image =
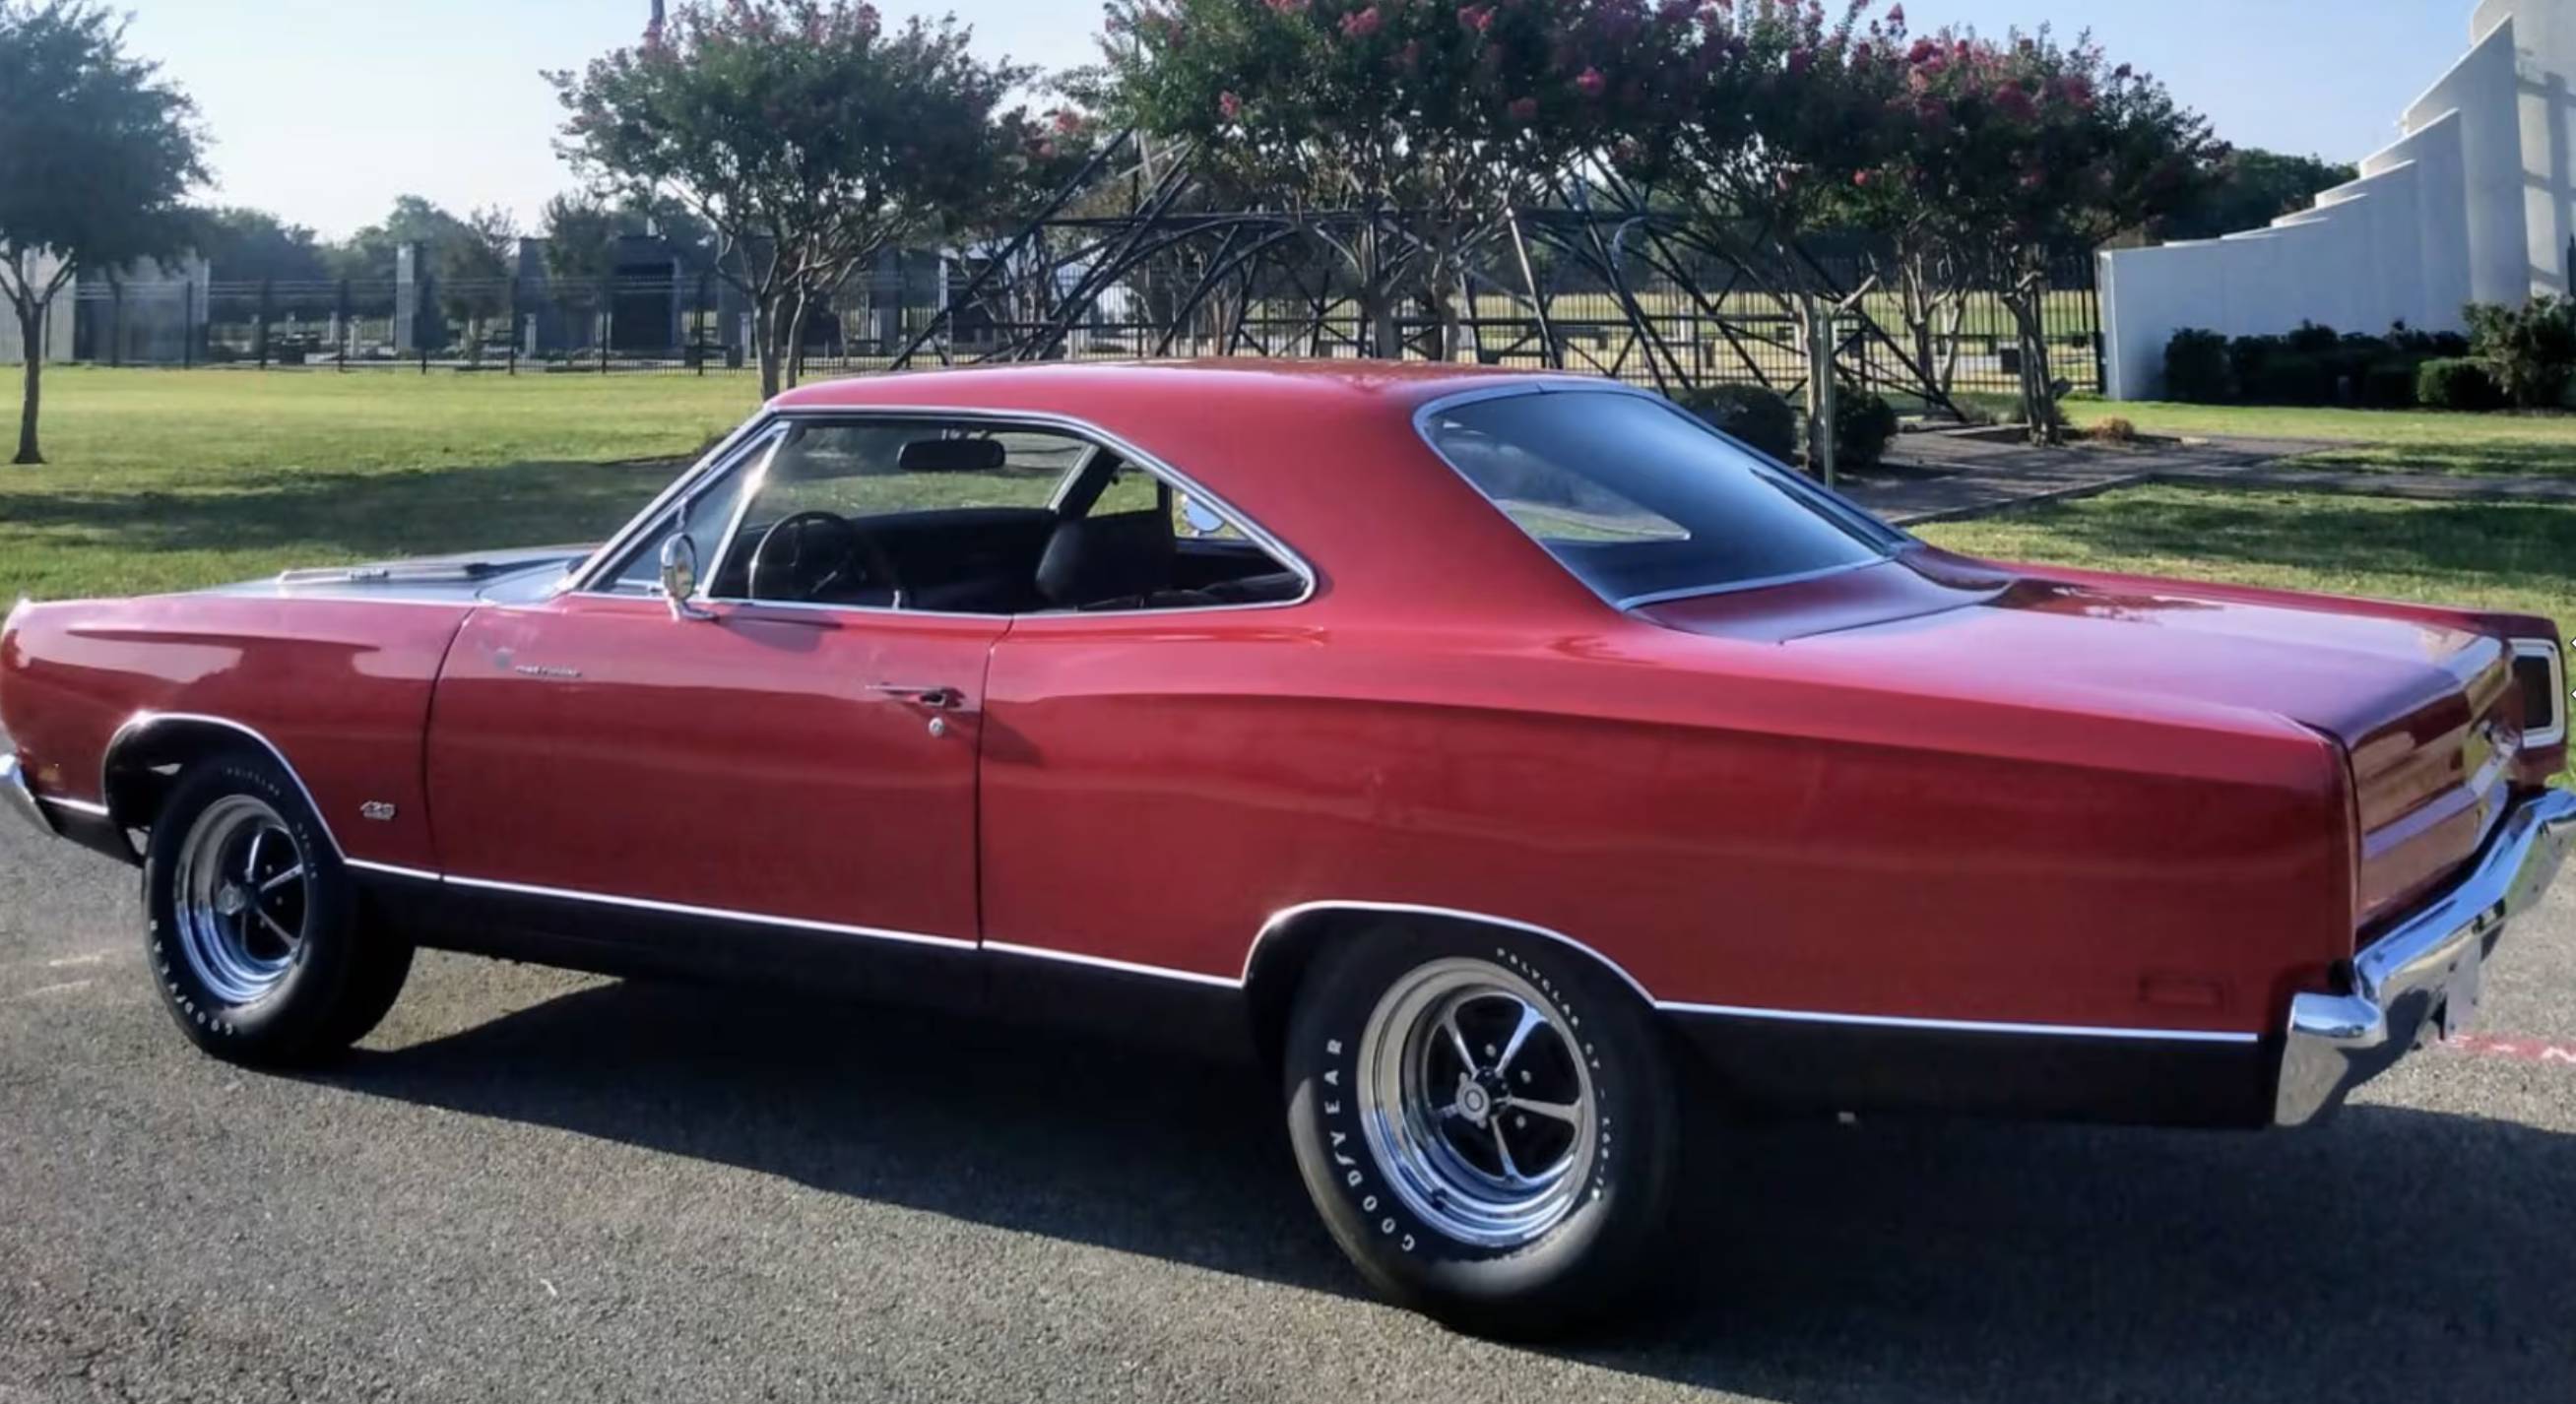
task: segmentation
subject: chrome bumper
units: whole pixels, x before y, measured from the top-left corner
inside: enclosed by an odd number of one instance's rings
[[[2576,836],[2576,793],[2551,788],[2525,801],[2508,814],[2472,870],[2355,958],[2351,992],[2298,994],[2292,1001],[2276,1099],[2275,1122],[2280,1125],[2307,1125],[2340,1105],[2346,1093],[2400,1060],[2430,1030],[2448,1031],[2464,1024],[2470,1011],[2455,1006],[2476,1001],[2484,961],[2509,917],[2535,902],[2553,879]]]
[[[44,806],[39,802],[27,780],[23,769],[14,751],[0,749],[0,795],[5,795],[5,804],[50,838],[59,836],[59,831]]]

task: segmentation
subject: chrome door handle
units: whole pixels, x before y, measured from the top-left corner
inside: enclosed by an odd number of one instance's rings
[[[877,693],[937,709],[955,709],[963,706],[966,700],[960,690],[945,686],[880,683],[871,685],[870,690]]]

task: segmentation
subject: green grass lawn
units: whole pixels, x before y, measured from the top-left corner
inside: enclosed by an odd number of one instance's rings
[[[49,598],[187,588],[260,575],[284,568],[438,551],[594,539],[613,529],[672,477],[667,460],[688,456],[755,410],[758,382],[744,375],[535,375],[123,370],[49,369],[42,431],[48,465],[0,468],[0,607],[20,595]]]
[[[1982,556],[2386,598],[2511,609],[2548,615],[2567,628],[2576,625],[2576,506],[2532,503],[2438,503],[2371,497],[2154,485],[2072,500],[2005,516],[1926,525],[1917,534],[1946,548]]]
[[[2214,435],[2334,441],[2338,446],[2290,462],[2318,466],[2452,474],[2576,476],[2576,414],[2467,414],[2437,411],[2206,405],[2157,402],[2113,402],[2085,399],[2068,402],[2068,418],[2076,425],[2089,426],[2109,417],[2125,418],[2144,433],[2189,436]]]

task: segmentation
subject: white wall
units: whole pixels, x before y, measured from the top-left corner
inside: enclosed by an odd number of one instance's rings
[[[2565,74],[2576,73],[2576,0],[2483,0],[2471,19],[2471,47],[2405,111],[2399,140],[2362,162],[2359,179],[2321,194],[2313,206],[2260,229],[2218,239],[2104,252],[2099,257],[2109,396],[2130,400],[2162,394],[2164,346],[2175,330],[2195,326],[2232,336],[2279,333],[2308,320],[2346,331],[2379,332],[2398,322],[2422,329],[2457,330],[2467,301],[2518,302],[2533,292],[2566,290],[2568,236],[2576,230],[2576,109]]]
[[[74,307],[75,287],[67,284],[53,299],[46,328],[46,360],[67,361],[72,357],[75,331]],[[14,365],[24,361],[24,350],[15,310],[0,298],[0,365]],[[57,264],[43,255],[35,257],[33,274],[39,281],[50,277]],[[0,399],[15,392],[0,385]]]

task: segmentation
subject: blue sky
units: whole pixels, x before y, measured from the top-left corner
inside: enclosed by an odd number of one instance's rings
[[[135,51],[156,58],[197,98],[212,133],[222,200],[262,207],[336,237],[379,217],[398,193],[418,193],[456,209],[498,203],[530,223],[546,197],[574,184],[549,147],[559,111],[538,70],[573,66],[640,33],[649,0],[116,0],[134,16],[129,38]],[[2356,160],[2392,137],[2398,112],[2465,48],[2471,0],[1906,0],[1917,32],[1955,21],[1990,32],[2051,21],[2061,32],[2090,27],[2112,53],[2157,74],[2236,143]],[[948,4],[880,0],[891,15],[954,9],[988,52],[1055,67],[1088,61],[1099,10],[1090,0],[955,0]]]

